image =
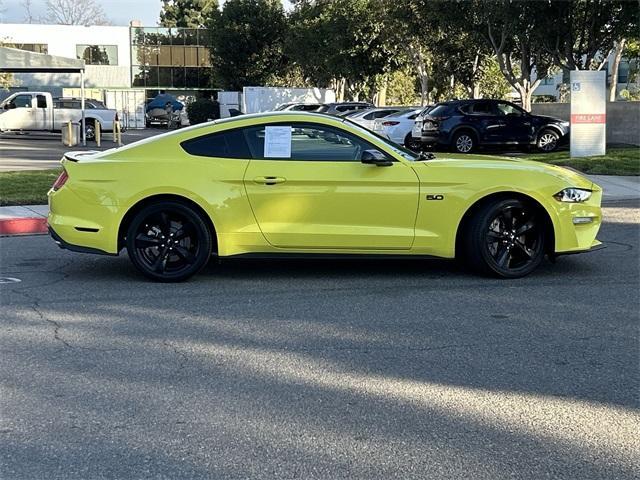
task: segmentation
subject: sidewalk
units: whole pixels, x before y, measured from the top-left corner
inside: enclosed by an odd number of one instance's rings
[[[635,200],[640,199],[640,176],[621,176],[599,175],[585,175],[591,180],[598,185],[604,190],[603,201]]]
[[[0,207],[0,235],[13,235],[47,233],[47,227],[46,218],[48,214],[48,205],[31,205],[24,206]],[[587,177],[604,189],[603,203],[629,200],[640,200],[640,177],[632,176],[616,176],[591,175]]]

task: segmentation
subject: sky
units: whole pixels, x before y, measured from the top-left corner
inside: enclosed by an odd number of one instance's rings
[[[162,0],[97,0],[102,6],[107,16],[114,25],[129,25],[129,22],[134,19],[141,20],[143,26],[155,26],[159,19],[159,14],[162,4]],[[22,5],[23,0],[0,0],[0,4],[3,10],[0,14],[0,22],[7,23],[23,23],[25,16],[24,9]],[[46,12],[45,5],[45,0],[32,0],[32,11],[35,16],[42,15]],[[290,7],[289,0],[283,0],[285,8]],[[220,1],[221,4],[225,2]]]

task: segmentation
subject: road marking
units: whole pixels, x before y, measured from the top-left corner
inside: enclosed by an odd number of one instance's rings
[[[0,277],[0,284],[11,283],[17,283],[21,282],[21,280],[17,278],[11,277]]]

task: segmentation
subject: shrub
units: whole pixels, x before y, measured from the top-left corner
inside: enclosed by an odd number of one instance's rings
[[[219,105],[216,103],[208,99],[199,99],[187,105],[187,112],[190,124],[192,125],[209,121],[214,119],[219,118]]]

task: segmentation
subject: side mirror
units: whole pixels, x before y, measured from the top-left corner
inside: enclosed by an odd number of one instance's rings
[[[364,164],[370,164],[378,166],[392,166],[393,162],[387,156],[381,152],[377,150],[370,149],[362,152],[361,157],[361,162]]]

